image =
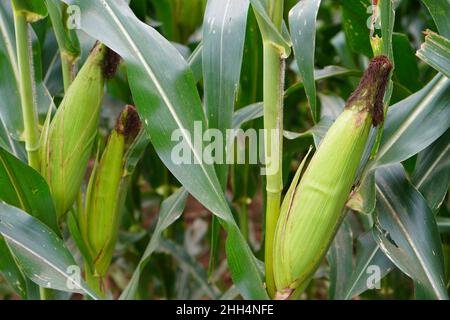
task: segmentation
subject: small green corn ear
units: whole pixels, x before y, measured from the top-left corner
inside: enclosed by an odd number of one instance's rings
[[[79,224],[83,239],[89,251],[93,271],[95,276],[100,277],[105,276],[109,267],[113,254],[118,234],[120,218],[120,208],[126,193],[126,181],[124,178],[124,157],[127,145],[130,144],[137,134],[141,126],[139,117],[134,107],[128,105],[120,115],[115,128],[112,132],[109,138],[105,149],[100,160],[96,165],[90,179],[87,192],[85,210],[79,217]]]
[[[352,188],[357,170],[367,142],[370,129],[372,124],[376,126],[383,121],[383,99],[392,65],[386,56],[378,56],[371,61],[358,87],[349,99],[343,112],[331,127],[318,148],[297,186],[297,180],[293,181],[290,191],[283,201],[275,235],[274,250],[274,274],[277,291],[277,298],[285,299],[303,290],[320,264],[338,228],[343,217],[342,212]]]
[[[102,44],[97,43],[92,50],[86,62],[67,91],[43,139],[43,148],[41,154],[41,173],[46,178],[53,196],[59,220],[71,208],[80,189],[96,135],[104,90],[105,79],[111,75],[110,61],[118,61],[117,55]]]

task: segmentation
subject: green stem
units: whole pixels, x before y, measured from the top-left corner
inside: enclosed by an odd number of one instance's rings
[[[68,89],[73,81],[75,76],[74,71],[74,63],[75,59],[72,57],[68,55],[63,52],[62,51],[60,55],[61,57],[62,70],[63,78],[64,90],[66,93]]]
[[[106,297],[105,288],[102,278],[98,277],[97,277],[91,272],[89,264],[85,261],[85,280],[87,284],[100,298],[104,298]]]
[[[273,275],[273,240],[276,226],[278,219],[281,199],[282,185],[282,153],[283,109],[282,101],[283,93],[283,79],[284,75],[283,70],[284,65],[282,62],[279,50],[269,44],[264,44],[264,128],[266,132],[265,148],[266,160],[268,164],[267,180],[266,185],[267,196],[266,211],[266,229],[265,250],[266,284],[268,289],[269,295],[273,297],[275,293],[275,287]]]
[[[281,52],[270,43],[264,41],[263,51],[264,53],[264,115],[265,143],[265,152],[266,166],[269,170],[266,177],[266,189],[267,193],[266,210],[265,253],[265,268],[266,284],[269,296],[273,298],[275,296],[276,290],[273,272],[273,248],[274,236],[279,214],[281,200],[282,182],[283,116],[284,71],[284,62],[281,56]],[[281,31],[283,12],[283,1],[277,0],[270,0],[269,7],[269,14],[275,26]]]
[[[28,25],[26,18],[21,12],[15,11],[14,14],[15,30],[18,62],[20,82],[19,86],[24,124],[25,144],[28,155],[28,162],[31,167],[39,171],[40,166],[39,153],[39,139],[37,113],[34,97],[34,92],[33,88],[34,84],[32,63],[31,46],[31,42],[29,34]]]
[[[64,22],[65,18],[65,13],[67,10],[67,4],[61,3],[54,3],[50,1],[46,1],[46,4],[53,29],[58,45],[60,51],[64,88],[65,93],[73,81],[75,76],[74,69],[75,62],[79,55],[79,51],[70,44],[74,39],[70,39],[71,30],[68,30]],[[76,38],[76,35],[73,36]]]

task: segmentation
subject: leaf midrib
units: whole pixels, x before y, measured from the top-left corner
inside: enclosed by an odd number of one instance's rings
[[[447,77],[441,77],[437,82],[431,89],[431,90],[422,97],[419,98],[418,107],[409,115],[406,118],[394,133],[391,137],[382,147],[378,152],[377,161],[380,161],[383,157],[391,148],[401,137],[404,132],[409,128],[410,124],[414,122],[415,118],[419,115],[428,104],[428,102],[436,97],[435,93],[441,90],[447,80]]]
[[[375,187],[381,197],[381,198],[386,205],[389,212],[391,216],[397,223],[410,246],[414,254],[419,262],[421,267],[425,274],[434,292],[439,299],[446,299],[441,295],[441,291],[435,285],[434,281],[430,280],[435,278],[431,275],[419,251],[416,247],[416,245],[413,240],[410,236],[406,228],[398,217],[395,210],[392,206],[379,186],[376,183]]]

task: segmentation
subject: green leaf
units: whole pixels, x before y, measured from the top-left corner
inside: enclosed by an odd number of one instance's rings
[[[0,147],[0,191],[0,200],[4,201],[12,206],[19,207],[31,214],[35,216],[59,234],[55,211],[52,198],[47,184],[43,178],[34,170]],[[16,264],[10,251],[6,247],[4,240],[0,238],[0,249],[2,258],[0,264],[0,270],[17,293],[23,297],[27,294],[27,282]]]
[[[81,52],[80,45],[75,29],[68,29],[66,24],[67,14],[66,9],[67,11],[67,6],[58,0],[45,0],[46,5],[48,10],[57,42],[60,49],[64,54],[69,56],[75,60],[80,56]]]
[[[329,95],[321,94],[319,94],[319,98],[321,103],[321,118],[326,117],[333,120],[337,119],[339,115],[343,112],[345,105],[345,101],[340,97],[336,95],[327,94]]]
[[[298,2],[296,6],[293,7],[289,14],[289,22],[294,51],[300,74],[309,103],[313,119],[317,123],[320,119],[320,113],[317,104],[314,71],[315,43],[316,29],[316,22],[317,16],[321,2],[320,0],[303,0]]]
[[[343,23],[344,29],[348,43],[353,51],[359,53],[363,54],[368,57],[373,56],[370,41],[370,34],[368,26],[368,22],[372,13],[369,8],[371,5],[371,0],[344,0],[342,3],[342,7]]]
[[[195,81],[197,82],[201,80],[199,79],[202,79],[203,72],[202,67],[202,51],[203,45],[204,44],[200,43],[191,54],[188,59],[187,61],[194,75]]]
[[[375,158],[370,166],[372,168],[379,166],[403,161],[414,155],[430,145],[447,130],[449,126],[450,112],[450,80],[438,74],[427,86],[418,92],[390,107],[386,118],[383,136],[379,150]]]
[[[325,135],[327,131],[330,127],[333,121],[330,117],[326,116],[321,119],[322,120],[310,129],[302,133],[292,132],[286,130],[282,133],[288,144],[287,147],[288,153],[290,148],[295,150],[294,144],[289,146],[289,141],[294,141],[298,139],[302,139],[306,138],[307,142],[312,137],[316,146],[320,143],[320,141]],[[248,122],[263,117],[263,103],[259,102],[242,108],[235,112],[233,118],[233,128],[238,129]],[[301,148],[296,151],[300,150],[304,148]]]
[[[35,0],[11,0],[14,11],[19,12],[26,16],[28,22],[35,22],[40,20],[44,18],[48,15],[47,8],[42,0],[37,1]]]
[[[448,19],[448,12],[450,12],[450,3],[446,0],[421,0],[423,4],[427,7],[430,13],[433,18],[436,25],[439,33],[446,38],[450,39],[450,25]]]
[[[437,222],[439,229],[440,232],[443,233],[450,234],[450,218],[444,217],[437,217]]]
[[[343,295],[343,291],[351,275],[353,259],[353,245],[352,230],[348,223],[344,222],[339,229],[328,252],[327,257],[330,267],[330,284],[329,293],[330,299],[342,299]]]
[[[56,218],[56,214],[52,198],[47,184],[40,174],[33,169],[16,158],[0,147],[0,191],[1,189],[0,199],[13,206],[20,208],[38,219],[52,229],[55,233],[59,234],[59,230]]]
[[[450,41],[446,38],[435,33],[431,31],[428,31],[426,36],[425,41],[421,46],[421,48],[417,51],[416,55],[423,61],[438,71],[444,74],[448,78],[450,78]]]
[[[129,300],[134,299],[138,288],[140,276],[143,270],[149,261],[151,256],[160,244],[164,230],[171,226],[181,215],[184,210],[188,193],[184,188],[182,188],[162,202],[157,224],[145,251],[130,281],[125,289],[122,293],[120,299]]]
[[[288,141],[291,141],[311,137],[314,139],[314,143],[317,148],[331,126],[333,122],[333,120],[327,117],[323,117],[315,126],[308,130],[302,133],[291,132],[289,131],[284,131],[283,135],[287,140],[287,151],[290,147]]]
[[[176,25],[176,21],[174,18],[174,14],[173,1],[167,0],[151,0],[154,7],[156,17],[161,24],[161,30],[164,36],[168,39],[175,41],[179,41],[179,37],[178,30]],[[135,2],[142,3],[142,1],[133,1]]]
[[[263,104],[262,102],[258,102],[244,107],[236,111],[233,116],[232,124],[232,128],[237,129],[239,129],[244,124],[248,122],[262,117],[263,115]]]
[[[356,69],[357,67],[356,63],[355,63],[351,48],[350,41],[347,41],[347,37],[345,31],[339,31],[330,41],[332,45],[337,53],[341,61],[342,66],[351,69]],[[354,83],[355,88],[358,83]]]
[[[240,1],[226,0],[209,0],[206,9],[203,26],[203,47],[202,52],[205,108],[210,129],[219,129],[225,138],[226,129],[231,129],[234,106],[240,77],[246,29],[247,15],[249,4],[247,0]],[[216,173],[223,190],[226,186],[228,169],[228,164],[216,164]],[[225,153],[226,141],[222,141],[222,152]]]
[[[82,27],[85,32],[104,43],[122,56],[127,64],[130,85],[137,108],[146,129],[159,156],[167,167],[191,194],[213,213],[220,218],[228,235],[226,247],[229,267],[235,283],[245,298],[267,298],[254,256],[236,224],[221,188],[213,167],[203,161],[198,149],[191,140],[194,136],[194,128],[199,125],[206,130],[206,124],[192,71],[176,49],[154,29],[138,20],[124,1],[97,0],[93,1],[67,0],[68,3],[79,5],[82,15]],[[192,155],[190,164],[176,162],[171,152],[181,144]],[[171,139],[174,133],[178,133],[181,140],[177,142]]]
[[[361,294],[366,291],[371,289],[370,286],[376,284],[370,281],[370,276],[374,275],[374,271],[379,271],[380,280],[388,274],[394,267],[392,263],[383,252],[374,239],[372,232],[370,231],[359,236],[357,240],[355,263],[351,276],[345,284],[345,289],[340,298],[347,300]]]
[[[4,81],[0,82],[0,127],[3,127],[5,131],[5,139],[11,152],[17,155],[14,149],[16,146],[15,140],[20,140],[23,130],[23,121],[20,100],[18,85],[19,81],[18,76],[18,68],[16,58],[15,42],[13,22],[10,12],[9,1],[2,1],[0,4],[0,75],[2,79],[9,79],[9,81]]]
[[[434,143],[431,146],[419,153],[414,171],[411,178],[412,182],[425,198],[430,208],[435,212],[440,207],[446,196],[450,179],[450,129]]]
[[[333,77],[346,76],[360,76],[361,72],[357,70],[348,69],[343,67],[330,65],[325,67],[322,69],[316,69],[314,72],[314,80],[316,81],[326,79]],[[304,82],[297,82],[289,87],[289,88],[285,90],[284,97],[286,98],[290,96],[291,94],[304,87]],[[294,71],[298,71],[295,68]]]
[[[282,57],[287,58],[291,53],[291,48],[292,44],[290,39],[288,39],[287,32],[280,32],[271,19],[266,8],[265,1],[261,0],[250,0],[250,2],[254,11],[263,39],[264,43],[269,43],[279,49]]]
[[[424,291],[438,299],[449,299],[444,281],[445,275],[442,248],[437,225],[433,214],[427,205],[425,200],[420,194],[410,183],[401,164],[396,164],[377,169],[376,177],[377,205],[376,227],[374,231],[375,239],[385,253],[401,270],[415,281]]]
[[[95,299],[96,295],[86,286],[82,280],[78,281],[75,274],[71,274],[76,270],[80,271],[70,253],[65,247],[63,242],[53,231],[33,217],[16,208],[0,202],[0,234],[4,237],[16,260],[24,274],[34,282],[40,286],[68,292],[75,292],[85,294]]]
[[[379,0],[379,4],[381,23],[382,47],[382,53],[385,55],[394,63],[393,48],[393,32],[395,20],[395,12],[393,2],[392,0]]]
[[[172,255],[179,264],[181,268],[189,272],[192,276],[199,284],[202,290],[212,299],[218,299],[218,290],[212,286],[208,282],[208,278],[207,274],[200,264],[191,257],[186,250],[186,249],[169,240],[161,239],[160,248],[159,246],[158,251],[166,253]]]
[[[407,35],[400,33],[394,33],[392,38],[393,44],[393,52],[395,64],[394,79],[399,83],[408,89],[412,92],[415,92],[422,88],[422,84],[420,82],[420,77],[417,60],[415,56],[414,50],[411,44]]]
[[[0,271],[3,275],[6,280],[11,286],[14,290],[21,298],[25,299],[27,296],[26,280],[20,269],[18,267],[12,255],[3,238],[0,236],[0,257],[1,255],[0,264]]]

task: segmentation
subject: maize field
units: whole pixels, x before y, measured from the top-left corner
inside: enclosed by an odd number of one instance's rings
[[[450,292],[450,6],[449,0],[1,0],[0,6],[0,300],[447,300]]]

